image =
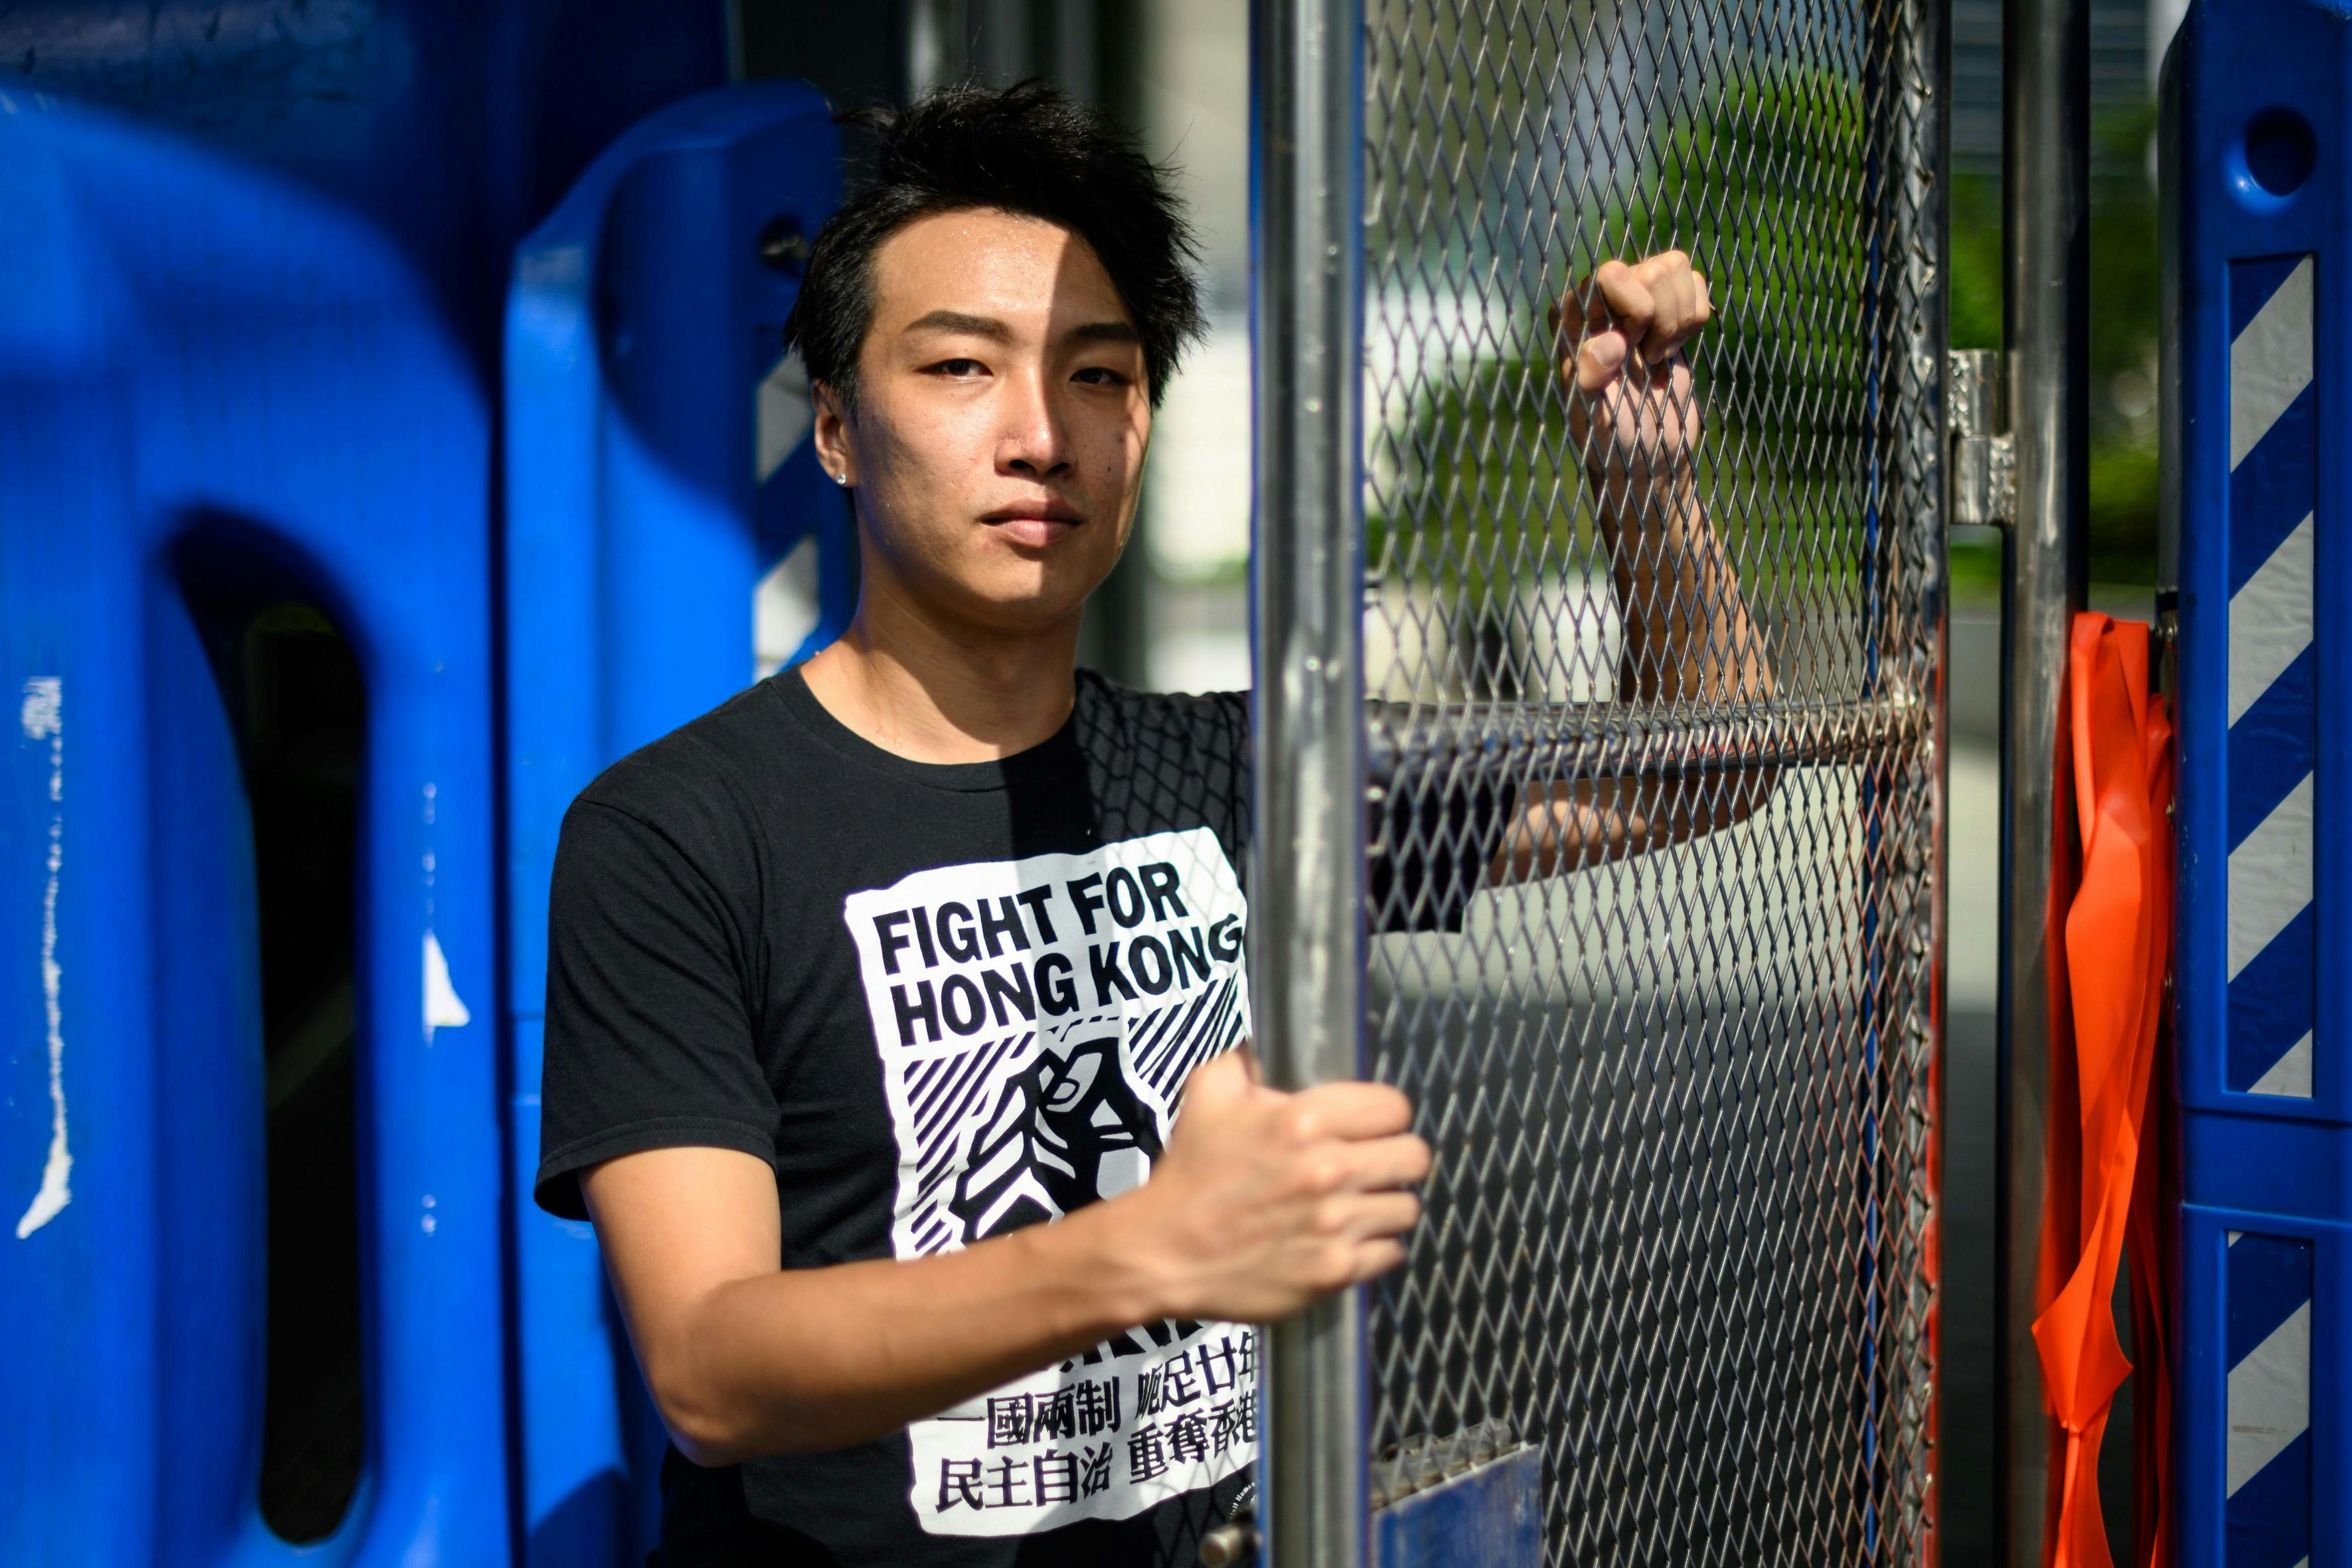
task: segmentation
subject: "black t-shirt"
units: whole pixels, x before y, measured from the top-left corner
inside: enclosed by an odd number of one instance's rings
[[[1187,1072],[1249,1031],[1243,956],[1248,782],[1245,699],[1133,694],[1082,671],[1070,720],[1044,744],[998,763],[926,765],[882,751],[830,716],[794,670],[771,679],[606,771],[568,812],[553,874],[539,1204],[583,1218],[578,1173],[623,1153],[680,1144],[736,1148],[775,1169],[786,1269],[930,1254],[1059,1215],[1139,1184],[1167,1136]],[[1255,1336],[1233,1324],[1152,1324],[874,1444],[703,1470],[672,1451],[665,1467],[665,1563],[1019,1564],[1185,1563],[1242,1483],[1255,1451]],[[1449,923],[1469,882],[1446,858],[1446,897],[1415,899],[1413,924]],[[1457,814],[1433,831],[1401,831],[1415,846],[1473,839]]]

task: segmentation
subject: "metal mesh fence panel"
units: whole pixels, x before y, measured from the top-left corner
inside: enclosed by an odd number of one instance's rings
[[[1370,1310],[1373,1455],[1495,1422],[1545,1449],[1546,1546],[1552,1563],[1918,1562],[1932,1555],[1933,1150],[1942,573],[1937,20],[1931,0],[1364,0],[1364,631],[1370,805],[1370,1048],[1376,1074],[1408,1089],[1439,1157],[1408,1265],[1379,1288]],[[1676,247],[1706,276],[1715,319],[1672,361],[1633,363],[1597,395],[1563,386],[1595,268]],[[1412,1466],[1374,1466],[1375,1505],[1414,1485]]]

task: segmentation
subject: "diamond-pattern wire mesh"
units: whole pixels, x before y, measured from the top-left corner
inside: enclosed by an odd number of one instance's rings
[[[1369,1044],[1377,1075],[1405,1087],[1439,1155],[1410,1259],[1374,1296],[1372,1451],[1498,1419],[1544,1448],[1546,1552],[1551,1563],[1920,1562],[1931,1556],[1932,1153],[1941,552],[1935,0],[1366,0],[1366,673],[1373,795]],[[1698,426],[1685,456],[1597,502],[1635,464],[1604,416],[1578,445],[1546,310],[1601,260],[1683,248],[1709,279],[1717,316],[1689,351],[1693,390],[1658,393]],[[1526,807],[1568,796],[1588,802],[1549,878],[1494,876]],[[1375,1504],[1400,1483],[1376,1466]]]

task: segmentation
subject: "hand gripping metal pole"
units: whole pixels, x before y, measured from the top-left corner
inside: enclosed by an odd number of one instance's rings
[[[2005,10],[2005,330],[2015,463],[2015,519],[2007,542],[2003,602],[2000,1129],[2000,1197],[1997,1332],[2002,1366],[1997,1394],[2002,1563],[2023,1568],[2041,1563],[2047,1527],[2052,1435],[2032,1331],[2042,1231],[2046,1136],[2053,1113],[2050,1064],[2053,1030],[2063,1026],[2061,921],[2074,879],[2072,792],[2059,785],[2058,731],[2071,614],[2084,603],[2087,421],[2089,0],[2010,0]]]
[[[1255,519],[1253,546],[1255,756],[1250,962],[1258,1044],[1270,1081],[1287,1089],[1362,1074],[1365,767],[1362,710],[1360,7],[1351,0],[1255,0],[1253,20]],[[1261,1495],[1269,1562],[1278,1568],[1360,1568],[1366,1529],[1364,1306],[1361,1292],[1349,1291],[1268,1331]]]

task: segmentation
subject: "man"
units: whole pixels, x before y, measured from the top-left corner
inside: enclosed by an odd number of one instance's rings
[[[1096,113],[1034,87],[942,92],[878,126],[877,177],[819,234],[790,326],[816,392],[818,452],[856,501],[864,577],[856,619],[838,643],[613,767],[567,816],[553,887],[541,1204],[593,1219],[643,1371],[670,1431],[663,1563],[1117,1563],[1163,1561],[1228,1504],[1255,1448],[1253,1325],[1377,1277],[1401,1260],[1430,1154],[1394,1089],[1347,1083],[1285,1095],[1256,1082],[1244,1050],[1247,722],[1243,699],[1135,695],[1073,668],[1081,606],[1116,563],[1133,520],[1154,405],[1198,320],[1183,222],[1161,174]],[[1759,697],[1769,680],[1727,562],[1692,499],[1684,340],[1708,320],[1705,280],[1676,254],[1603,268],[1570,303],[1571,430],[1587,447],[1626,610],[1625,688],[1654,696]],[[1454,802],[1489,879],[1539,874],[1722,826],[1660,784],[1608,781],[1531,795],[1489,824]],[[1422,879],[1413,924],[1456,924],[1470,877],[1425,854],[1384,874]]]

